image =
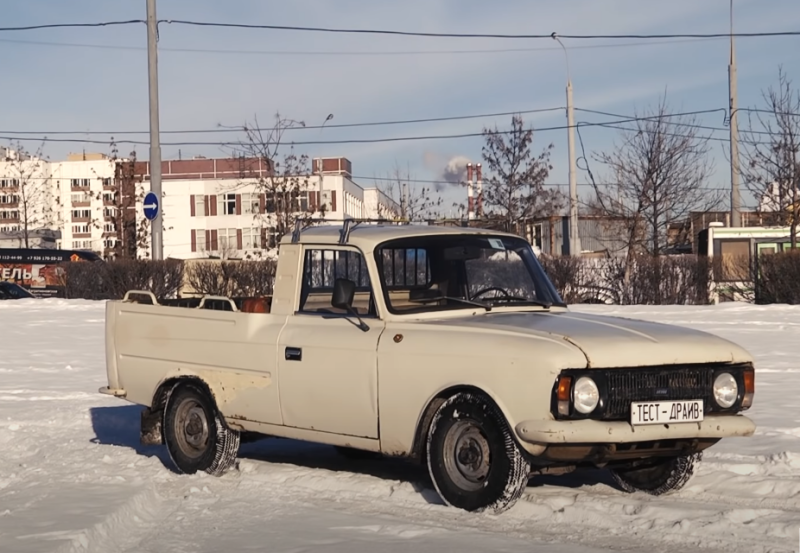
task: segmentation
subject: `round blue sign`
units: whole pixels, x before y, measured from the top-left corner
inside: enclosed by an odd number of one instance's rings
[[[157,195],[152,192],[148,192],[144,198],[143,207],[144,215],[147,219],[152,221],[157,217],[159,209],[159,203]]]

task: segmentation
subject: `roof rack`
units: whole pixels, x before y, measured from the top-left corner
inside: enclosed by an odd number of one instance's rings
[[[307,222],[301,219],[296,219],[291,242],[295,243],[299,242],[301,232],[307,228],[312,227],[315,222],[326,223],[342,223],[340,234],[339,244],[347,244],[351,230],[360,224],[367,223],[406,225],[412,222],[406,219],[397,220],[391,219],[368,219],[349,218],[347,219],[323,219],[315,220],[310,224],[303,225]]]

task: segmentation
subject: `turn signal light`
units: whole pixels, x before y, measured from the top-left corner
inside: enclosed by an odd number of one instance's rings
[[[557,402],[558,412],[560,415],[567,416],[570,414],[570,404],[572,381],[572,377],[568,376],[560,376],[558,380],[557,395]]]
[[[755,380],[754,369],[748,369],[743,372],[744,388],[744,394],[742,402],[742,409],[748,409],[752,405],[754,397],[755,387]]]

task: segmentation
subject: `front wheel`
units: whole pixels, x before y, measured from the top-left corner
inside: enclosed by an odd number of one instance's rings
[[[448,505],[474,512],[480,512],[488,509],[498,514],[512,507],[526,489],[531,466],[518,447],[502,414],[494,404],[484,397],[470,393],[459,393],[446,400],[435,413],[429,430],[427,444],[427,457],[429,473],[437,492]]]
[[[693,476],[696,464],[702,459],[702,451],[694,454],[660,459],[654,463],[647,466],[627,469],[613,469],[612,474],[618,485],[625,491],[629,493],[640,491],[653,495],[661,495],[669,492],[681,490]]]
[[[206,391],[191,382],[177,385],[170,395],[165,408],[163,425],[165,442],[172,462],[181,473],[190,474],[203,471],[215,476],[220,476],[234,465],[238,452],[240,443],[240,433],[225,426],[212,399]]]

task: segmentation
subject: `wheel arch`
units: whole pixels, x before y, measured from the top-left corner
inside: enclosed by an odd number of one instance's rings
[[[515,440],[517,439],[513,428],[510,423],[506,412],[493,395],[479,386],[467,384],[450,385],[439,391],[428,400],[418,419],[414,432],[410,456],[415,462],[425,463],[425,446],[427,442],[427,434],[436,412],[443,403],[450,397],[459,393],[472,393],[481,396],[491,403],[499,412],[508,426]]]
[[[166,377],[157,384],[151,400],[150,407],[145,409],[142,413],[140,434],[141,442],[146,445],[163,445],[163,423],[164,411],[172,392],[179,386],[186,383],[194,384],[208,395],[215,408],[219,409],[216,395],[212,386],[198,374],[174,374]],[[225,417],[220,412],[220,419],[226,428],[230,429]]]

